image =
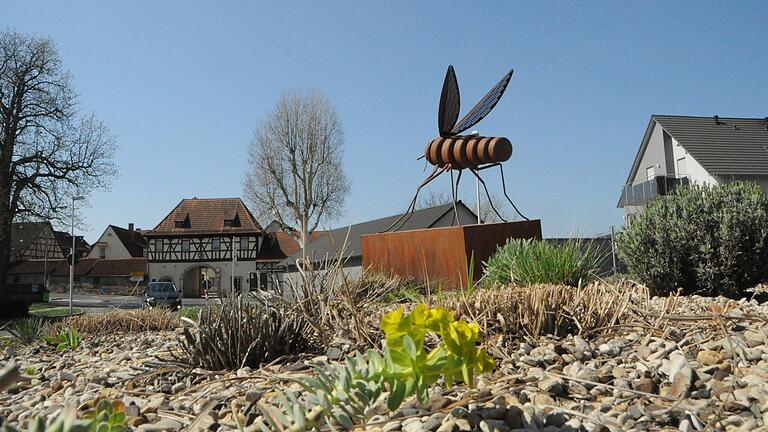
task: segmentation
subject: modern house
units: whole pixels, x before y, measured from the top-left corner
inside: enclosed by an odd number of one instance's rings
[[[240,198],[217,198],[207,199],[184,199],[153,229],[145,234],[148,245],[148,264],[150,280],[175,282],[187,297],[201,296],[203,284],[210,284],[210,291],[225,293],[244,290],[252,284],[251,277],[256,271],[258,255],[262,241],[262,228]]]
[[[327,265],[337,262],[339,258],[343,261],[343,269],[348,276],[357,277],[361,276],[363,272],[362,245],[361,236],[385,231],[402,215],[398,214],[336,229],[318,234],[316,238],[307,245],[306,252],[308,258],[316,269],[324,269]],[[402,227],[398,227],[398,231],[445,227],[450,227],[454,219],[454,205],[450,203],[415,211]],[[473,224],[477,222],[477,216],[462,201],[457,202],[458,219],[461,225]],[[297,250],[293,255],[286,259],[283,263],[290,273],[298,271],[296,263],[301,261],[303,255],[301,250]]]
[[[736,181],[748,181],[758,183],[764,191],[768,191],[768,118],[741,118],[652,115],[622,191],[618,206],[624,209],[625,219],[629,221],[642,211],[646,204],[657,197],[669,194],[678,187],[690,184],[715,185]]]

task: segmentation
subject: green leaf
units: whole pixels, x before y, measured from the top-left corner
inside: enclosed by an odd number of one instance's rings
[[[406,353],[399,351],[395,349],[389,348],[388,351],[389,356],[392,363],[403,368],[411,368],[411,357],[406,354]]]
[[[390,411],[394,411],[401,405],[406,393],[406,386],[403,381],[397,380],[394,384],[394,388],[392,388],[390,393],[387,399],[387,406]]]

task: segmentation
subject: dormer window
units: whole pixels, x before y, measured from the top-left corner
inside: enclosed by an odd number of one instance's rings
[[[225,219],[224,222],[224,227],[240,227],[241,225],[239,216],[236,212],[234,216],[232,219]]]
[[[189,214],[187,213],[183,219],[176,220],[175,223],[175,228],[189,228],[191,227],[189,218]]]

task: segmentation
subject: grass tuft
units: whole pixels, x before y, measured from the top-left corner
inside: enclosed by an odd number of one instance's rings
[[[600,265],[607,256],[606,252],[591,242],[579,239],[575,239],[558,246],[546,241],[530,240],[513,240],[501,247],[497,251],[485,264],[485,274],[484,278],[486,286],[511,284],[522,285],[549,284],[559,284],[573,286],[589,283],[595,277]]]
[[[15,321],[11,324],[6,329],[14,340],[22,344],[27,345],[31,344],[40,339],[45,333],[47,329],[47,324],[41,317],[30,317]]]
[[[593,331],[623,322],[627,318],[631,303],[636,295],[645,295],[642,288],[626,283],[617,286],[600,282],[596,282],[579,288],[561,285],[507,286],[494,289],[479,290],[471,296],[446,296],[442,304],[450,309],[457,309],[464,315],[479,323],[487,336],[502,335],[532,339],[545,335],[562,336]]]
[[[64,328],[71,328],[81,333],[86,333],[92,335],[99,335],[115,333],[134,333],[148,331],[156,331],[173,330],[179,326],[178,316],[174,312],[164,309],[128,310],[116,310],[95,314],[88,314],[71,317],[50,325],[48,334],[59,334]]]
[[[210,370],[234,370],[247,366],[257,369],[263,362],[270,362],[286,355],[316,352],[320,346],[312,327],[303,316],[282,300],[272,299],[269,303],[249,300],[239,296],[231,296],[222,300],[221,308],[212,308],[200,311],[196,320],[182,316],[181,321],[187,325],[183,331],[183,336],[179,341],[181,352],[173,353],[177,361],[192,367],[200,367]]]

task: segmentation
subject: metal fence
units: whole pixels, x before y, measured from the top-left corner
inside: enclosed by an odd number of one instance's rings
[[[641,206],[658,197],[670,194],[679,187],[690,185],[690,180],[687,176],[667,175],[657,176],[647,180],[633,183],[629,183],[623,186],[619,206],[622,208],[628,206]]]

